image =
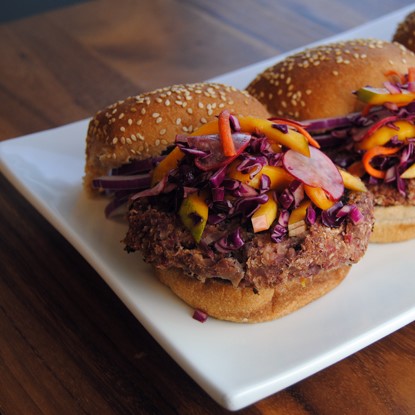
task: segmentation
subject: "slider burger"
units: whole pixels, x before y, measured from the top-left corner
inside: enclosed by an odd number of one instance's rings
[[[231,86],[215,83],[193,83],[195,84],[175,85],[148,92],[119,101],[98,112],[90,122],[86,140],[86,161],[84,181],[84,186],[88,193],[97,193],[92,184],[95,178],[107,174],[113,169],[129,163],[133,160],[159,156],[167,146],[173,142],[176,134],[183,133],[191,133],[200,126],[214,119],[217,113],[226,107],[236,114],[248,114],[260,117],[268,117],[269,113],[256,99],[250,96],[247,92],[238,90]]]
[[[218,108],[214,119],[191,131],[177,131],[166,137],[168,141],[151,154],[137,152],[124,163],[112,166],[111,175],[96,177],[90,181],[92,187],[114,193],[115,200],[128,194],[128,230],[124,240],[126,252],[140,251],[146,262],[153,266],[159,279],[196,311],[194,317],[202,320],[208,316],[236,322],[257,322],[271,320],[289,313],[322,296],[339,284],[366,250],[373,223],[373,206],[372,199],[359,178],[338,169],[328,157],[320,151],[314,139],[297,123],[282,119],[271,121],[254,114],[256,103],[251,107],[245,107],[237,112]],[[182,111],[182,107],[168,106],[156,109],[158,116],[173,123]],[[141,126],[140,111],[127,113],[133,124]],[[154,145],[148,132],[143,128],[135,131],[144,136],[148,147]],[[153,114],[156,101],[152,100],[145,109]],[[189,100],[188,108],[198,109],[198,102]],[[93,126],[89,132],[88,143],[94,141]],[[104,151],[96,151],[102,159],[107,160]],[[100,130],[108,132],[102,118]],[[110,136],[105,140],[101,143],[114,141]],[[234,90],[235,101],[240,93]]]
[[[375,225],[370,242],[395,242],[415,238],[415,155],[414,151],[415,133],[415,71],[407,67],[415,64],[415,56],[399,44],[370,40],[356,40],[318,47],[293,56],[273,67],[272,72],[274,79],[284,78],[292,86],[291,91],[299,99],[289,101],[289,87],[285,86],[283,98],[271,102],[262,100],[272,114],[295,115],[320,144],[323,150],[338,166],[361,178],[374,197],[375,209]],[[247,90],[261,101],[261,96],[268,97],[273,93],[278,95],[278,86],[269,82],[259,84],[260,74]],[[263,77],[271,79],[270,68]],[[284,105],[284,99],[292,105]]]

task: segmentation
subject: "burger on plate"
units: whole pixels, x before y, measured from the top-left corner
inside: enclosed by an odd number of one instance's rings
[[[96,167],[95,172],[106,172],[87,181],[95,189],[112,193],[114,198],[107,213],[113,213],[114,201],[127,200],[128,231],[124,240],[126,252],[140,252],[144,260],[152,265],[159,279],[201,316],[209,316],[235,322],[257,322],[271,320],[292,312],[327,293],[342,281],[354,263],[358,262],[366,251],[373,224],[373,201],[360,179],[336,167],[330,159],[318,149],[318,144],[299,124],[284,119],[271,121],[254,113],[257,104],[243,93],[233,90],[235,104],[239,94],[252,103],[237,110],[218,107],[214,118],[200,127],[172,133],[152,154],[137,151],[126,160],[102,168]],[[144,136],[148,148],[155,145],[140,120],[140,110],[127,113],[136,129],[132,134]],[[157,116],[174,124],[182,107],[169,106],[157,109]],[[102,160],[113,159],[114,147],[108,154],[97,144],[94,151]],[[88,141],[90,147],[95,138],[96,127],[90,127]],[[119,144],[110,134],[104,141],[98,133],[98,141]],[[194,110],[200,106],[197,100],[189,100],[188,107]],[[153,102],[146,106],[146,113],[154,114]],[[109,131],[101,117],[99,131]],[[88,157],[95,157],[87,148]],[[98,124],[92,119],[91,126]]]
[[[252,81],[247,90],[261,101],[273,115],[292,116],[302,121],[302,123],[337,165],[362,178],[370,193],[374,196],[375,210],[375,225],[370,242],[395,242],[415,238],[415,186],[413,168],[415,157],[413,149],[415,137],[414,116],[414,78],[415,56],[403,46],[396,43],[364,39],[325,45],[292,56],[265,71]]]

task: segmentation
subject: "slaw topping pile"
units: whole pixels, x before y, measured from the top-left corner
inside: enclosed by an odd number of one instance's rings
[[[177,213],[182,223],[191,233],[196,243],[209,245],[220,252],[227,253],[241,248],[244,244],[242,228],[254,233],[268,232],[271,240],[277,243],[288,237],[300,235],[318,221],[329,227],[337,227],[348,218],[353,224],[362,221],[361,211],[354,205],[348,204],[345,189],[356,191],[366,191],[364,184],[359,178],[338,167],[319,149],[319,143],[298,123],[283,119],[260,119],[248,116],[235,116],[225,109],[219,115],[217,119],[204,125],[191,134],[178,134],[174,143],[165,154],[157,158],[133,161],[129,164],[113,170],[110,175],[97,178],[93,183],[94,187],[110,193],[113,198],[106,208],[106,215],[110,217],[116,214],[120,206],[128,205],[145,197],[149,203]],[[228,223],[227,232],[214,239],[204,232],[207,225],[220,225]]]

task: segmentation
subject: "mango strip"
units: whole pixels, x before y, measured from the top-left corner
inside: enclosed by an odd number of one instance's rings
[[[175,147],[153,170],[152,177],[151,186],[153,186],[163,179],[163,177],[178,166],[178,162],[184,157],[184,153],[180,149],[179,147]]]
[[[322,188],[316,187],[312,187],[304,184],[304,190],[306,194],[313,203],[319,208],[323,210],[326,210],[333,206],[335,202],[329,199],[328,197]]]
[[[301,133],[290,128],[286,134],[276,128],[273,127],[274,122],[268,120],[255,118],[250,116],[244,117],[237,117],[241,127],[241,132],[252,133],[261,133],[268,137],[269,139],[294,150],[309,158],[310,152],[307,138]],[[199,135],[218,134],[219,130],[218,121],[214,120],[201,126],[191,135]]]
[[[376,146],[383,146],[395,136],[401,141],[403,141],[408,138],[412,138],[415,137],[415,125],[407,121],[401,120],[393,123],[396,128],[391,126],[385,125],[376,130],[375,132],[356,144],[356,148],[362,150],[368,150]]]
[[[254,213],[251,218],[251,222],[253,227],[254,233],[255,233],[269,229],[272,224],[277,216],[278,207],[276,202],[272,196],[271,192],[267,194],[269,197],[268,201],[261,205],[259,207]]]

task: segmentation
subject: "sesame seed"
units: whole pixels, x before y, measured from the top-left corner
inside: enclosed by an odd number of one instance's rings
[[[181,118],[177,118],[176,121],[176,125],[180,125],[181,123]]]
[[[162,121],[162,117],[158,117],[156,120],[156,124],[160,124]]]
[[[160,117],[160,114],[156,112],[155,111],[152,115],[153,118],[157,118]]]
[[[168,99],[166,99],[165,104],[166,106],[170,106],[170,100]]]
[[[133,122],[131,118],[129,119],[128,120],[128,125],[130,125],[131,126]]]
[[[160,145],[160,141],[158,138],[155,142],[155,145],[158,146]]]
[[[117,136],[116,138],[115,136],[112,141],[112,144],[115,144],[113,145],[117,144],[118,140]]]
[[[166,129],[161,129],[159,133],[161,135],[167,134],[166,133]]]
[[[118,118],[120,119],[124,118],[125,114],[123,113],[121,113]]]
[[[143,115],[146,114],[146,109],[143,107],[141,110],[141,114]]]

